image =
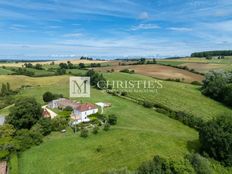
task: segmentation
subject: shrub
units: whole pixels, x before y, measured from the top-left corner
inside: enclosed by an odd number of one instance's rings
[[[108,123],[111,125],[116,125],[117,123],[117,116],[116,116],[113,114],[112,114],[108,116]]]
[[[38,145],[42,143],[42,138],[43,138],[42,134],[41,134],[38,132],[32,131],[25,129],[21,129],[16,132],[15,141],[16,139],[19,143],[20,144],[20,148],[21,150],[25,150],[29,148],[34,145]]]
[[[232,117],[230,116],[222,116],[208,122],[200,129],[199,136],[200,141],[201,145],[201,150],[206,153],[211,157],[222,162],[224,164],[228,166],[232,166]]]
[[[62,110],[67,111],[73,111],[73,108],[71,106],[67,106]]]
[[[42,118],[36,123],[37,124],[33,126],[39,125],[37,126],[40,126],[37,128],[41,131],[39,131],[41,134],[46,136],[47,135],[51,133],[52,129],[52,123],[50,118]]]
[[[80,136],[84,138],[88,137],[88,129],[84,128],[82,130],[81,128]]]
[[[161,174],[172,173],[169,165],[167,161],[164,159],[158,156],[155,156],[153,160],[142,163],[142,165],[140,165],[137,171],[138,171],[138,174]]]
[[[148,101],[144,101],[143,104],[144,107],[148,108],[152,108],[153,107],[153,103],[152,103]]]
[[[98,126],[94,126],[93,130],[92,131],[93,134],[97,134],[99,130]]]
[[[110,128],[110,124],[109,123],[105,123],[104,126],[103,130],[106,131],[108,131]]]
[[[199,85],[200,87],[201,83],[198,81],[194,81],[190,83],[194,85]]]
[[[124,91],[122,92],[121,93],[122,96],[127,96],[127,92]]]
[[[53,131],[60,131],[66,128],[68,123],[66,119],[61,117],[55,117],[55,118],[51,120],[52,128]]]
[[[43,95],[43,101],[45,102],[49,102],[53,100],[53,94],[50,92],[45,92]]]
[[[96,148],[96,152],[101,152],[103,149],[102,145],[100,145]]]
[[[197,174],[212,174],[213,172],[210,166],[210,165],[209,161],[205,158],[198,154],[192,154],[194,155],[189,155],[188,158],[191,163]]]

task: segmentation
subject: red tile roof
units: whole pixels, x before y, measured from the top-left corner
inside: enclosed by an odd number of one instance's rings
[[[43,112],[42,116],[43,115],[45,117],[51,117],[50,113],[46,110],[48,109],[44,109]]]
[[[81,104],[75,108],[77,110],[81,112],[87,111],[90,110],[97,109],[96,105],[89,103],[84,103],[86,104]]]

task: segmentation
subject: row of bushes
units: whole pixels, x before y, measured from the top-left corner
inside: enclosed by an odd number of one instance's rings
[[[134,70],[124,69],[122,70],[120,70],[120,72],[132,74],[136,72]]]
[[[198,154],[191,154],[186,156],[183,160],[176,161],[168,159],[163,158],[157,155],[151,160],[144,162],[134,171],[130,171],[126,168],[109,170],[110,171],[103,172],[103,174],[181,174],[185,173],[192,174],[198,173],[196,174],[212,174],[213,170],[208,160],[200,155]]]
[[[185,70],[196,74],[203,75],[205,74],[203,73],[201,73],[195,70],[196,69],[191,69],[186,66],[179,66],[168,64],[164,64],[160,63],[161,65],[168,66],[176,68]]]

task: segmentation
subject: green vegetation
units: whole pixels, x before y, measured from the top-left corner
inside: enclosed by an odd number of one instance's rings
[[[106,114],[117,114],[117,126],[113,126],[109,132],[100,131],[97,135],[90,134],[86,140],[79,137],[79,133],[74,134],[70,130],[66,134],[54,133],[45,138],[44,143],[39,146],[36,146],[26,151],[21,155],[19,160],[20,164],[20,172],[25,173],[36,173],[40,172],[47,173],[57,173],[61,172],[66,173],[80,173],[84,172],[89,173],[99,173],[107,170],[111,168],[119,168],[127,166],[130,169],[136,169],[143,161],[148,160],[155,154],[158,154],[170,158],[180,159],[189,152],[188,148],[195,149],[198,147],[198,143],[192,143],[189,147],[187,142],[195,142],[197,139],[197,132],[187,127],[176,121],[150,110],[129,101],[108,95],[107,93],[98,90],[92,89],[91,98],[81,99],[81,100],[93,102],[102,101],[106,101],[112,103],[112,107],[104,110]],[[96,152],[96,148],[101,144],[102,148],[101,152]],[[53,166],[49,165],[49,160],[53,161]],[[64,161],[70,161],[68,166]],[[41,160],[46,156],[48,160]],[[60,91],[61,88],[55,89]]]
[[[14,72],[8,69],[4,68],[0,68],[0,75],[6,75],[14,73]]]
[[[138,99],[144,101],[148,101],[153,104],[160,105],[167,107],[175,111],[180,111],[203,119],[204,120],[208,120],[223,114],[226,113],[232,113],[230,109],[215,101],[201,94],[201,92],[198,86],[194,85],[179,83],[167,81],[161,81],[163,88],[155,90],[152,94],[148,92],[128,92],[127,97],[134,99]],[[117,79],[124,80],[150,80],[156,82],[158,81],[154,79],[149,77],[136,74],[131,75],[122,73],[108,73],[104,74],[105,79],[114,80],[119,80]]]
[[[215,51],[209,51],[199,52],[193,53],[192,52],[191,57],[201,57],[216,56],[232,56],[232,50],[219,50]]]
[[[214,71],[206,74],[205,79],[203,82],[202,92],[203,94],[221,102],[222,102],[229,106],[232,106],[232,73],[224,72],[218,72]]]
[[[200,145],[198,139],[198,133],[194,130],[173,119],[166,116],[167,113],[161,114],[152,109],[153,106],[164,106],[179,113],[178,117],[185,113],[197,118],[202,118],[204,121],[209,120],[225,112],[231,113],[230,109],[201,94],[198,86],[166,81],[158,81],[163,87],[152,94],[144,92],[140,93],[134,92],[128,92],[120,97],[107,94],[105,90],[98,90],[91,87],[91,98],[78,98],[77,101],[94,103],[99,101],[108,102],[113,106],[104,109],[104,116],[95,116],[98,117],[104,117],[103,122],[108,121],[102,127],[109,132],[102,131],[98,131],[103,128],[94,127],[91,134],[89,130],[85,128],[81,129],[75,134],[68,128],[66,133],[53,132],[50,134],[51,131],[59,131],[65,129],[67,125],[67,113],[60,117],[61,111],[58,117],[52,120],[46,119],[40,119],[33,124],[31,130],[24,130],[16,131],[15,136],[15,140],[19,141],[19,149],[22,150],[28,149],[19,156],[19,169],[20,173],[74,173],[100,173],[114,168],[119,169],[128,168],[128,171],[135,171],[143,162],[151,159],[155,155],[159,155],[160,159],[156,164],[164,164],[169,170],[181,173],[188,172],[199,169],[198,173],[202,173],[213,170],[222,171],[231,171],[230,167],[227,169],[214,162],[208,161],[203,157],[196,155],[186,160],[186,156],[193,151],[198,151]],[[33,95],[37,102],[44,105],[43,94],[48,91],[55,93],[62,93],[64,97],[68,97],[68,86],[69,76],[44,77],[36,78],[21,76],[0,76],[0,82],[9,82],[13,90],[20,88],[19,93],[14,96],[14,100]],[[98,79],[142,80],[150,80],[157,83],[157,80],[152,78],[136,74],[116,73],[108,73],[103,76],[94,72],[90,71],[88,72],[94,82],[98,82]],[[133,102],[136,100],[144,101],[143,106]],[[42,145],[42,135],[47,135],[44,139]],[[217,166],[211,169],[212,165]],[[115,125],[108,129],[110,125]],[[51,167],[50,162],[54,163]],[[201,101],[199,104],[195,101]],[[29,147],[39,144],[38,146]],[[96,83],[92,84],[96,87]],[[9,147],[5,145],[1,147]]]
[[[232,166],[232,119],[231,115],[227,116],[223,116],[219,117],[218,118],[208,122],[205,126],[203,126],[199,133],[200,137],[200,141],[202,145],[202,151],[208,153],[209,156],[214,158],[215,159],[220,161],[224,164],[228,166]]]
[[[49,102],[56,99],[61,98],[64,96],[61,94],[54,94],[48,91],[49,92],[45,92],[43,95],[43,101],[45,102]]]
[[[18,158],[17,154],[12,154],[10,158],[9,165],[10,173],[13,174],[19,174]]]
[[[41,110],[41,105],[37,103],[35,99],[33,98],[21,98],[16,101],[14,106],[11,108],[9,116],[7,117],[6,118],[7,123],[12,124],[15,128],[20,129],[29,129],[42,117]]]

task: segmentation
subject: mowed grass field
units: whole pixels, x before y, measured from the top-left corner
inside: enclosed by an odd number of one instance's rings
[[[180,160],[188,153],[198,148],[198,133],[192,129],[175,120],[169,118],[150,109],[147,109],[139,105],[127,100],[112,96],[103,91],[91,89],[91,98],[75,98],[76,100],[86,102],[108,102],[112,103],[112,107],[105,109],[105,114],[115,113],[118,117],[118,125],[112,126],[109,132],[100,131],[98,135],[91,134],[88,138],[84,139],[79,136],[79,133],[74,134],[70,131],[64,134],[60,133],[54,133],[45,138],[44,143],[34,147],[22,153],[19,157],[19,169],[21,174],[36,174],[45,173],[43,174],[58,173],[67,174],[74,173],[97,174],[113,168],[118,168],[127,167],[132,170],[138,167],[144,161],[151,159],[155,155],[160,155],[164,157]],[[69,77],[65,76],[49,77],[35,78],[20,76],[0,76],[0,82],[7,80],[11,83],[13,88],[16,88],[26,84],[33,86],[24,89],[18,94],[16,98],[24,96],[28,96],[35,97],[43,105],[42,94],[47,91],[57,93],[61,93],[68,97],[68,85]],[[103,147],[100,152],[95,151],[99,147]]]
[[[175,82],[166,81],[162,81],[163,89],[158,89],[157,93],[137,92],[128,92],[128,96],[135,98],[144,100],[156,103],[161,104],[173,110],[178,111],[182,111],[187,113],[192,114],[197,117],[199,117],[205,120],[208,120],[226,113],[232,114],[232,110],[218,102],[215,101],[201,94],[198,86],[187,84]],[[105,73],[104,75],[107,79],[114,80],[150,80],[154,81],[155,79],[141,75],[136,74],[116,73]]]
[[[23,174],[36,174],[45,173],[43,174],[58,173],[67,174],[74,173],[97,174],[113,168],[121,168],[126,167],[132,170],[138,167],[143,161],[150,160],[155,155],[159,155],[176,160],[181,160],[187,154],[197,149],[199,145],[198,138],[198,133],[192,129],[175,120],[171,119],[164,115],[158,113],[151,109],[147,109],[139,105],[125,99],[110,95],[103,91],[91,89],[91,98],[74,98],[74,100],[85,102],[111,102],[113,106],[104,110],[105,114],[115,113],[118,117],[118,125],[111,127],[109,132],[100,131],[98,135],[91,134],[87,139],[80,138],[79,133],[75,134],[69,129],[65,134],[55,132],[45,138],[43,143],[24,152],[19,157],[19,171]],[[139,94],[128,94],[137,97],[145,97],[149,100],[153,100],[156,102],[164,102],[167,106],[176,108],[182,105],[181,109],[185,109],[189,112],[197,108],[199,113],[205,110],[204,117],[206,119],[212,118],[211,113],[230,111],[229,109],[212,100],[201,95],[196,86],[173,82],[164,82],[163,92],[160,96],[144,94]],[[68,86],[69,76],[43,77],[35,78],[23,76],[0,76],[0,83],[8,81],[14,89],[26,84],[31,86],[23,89],[16,97],[28,96],[36,98],[41,104],[45,104],[42,99],[43,92],[50,91],[56,93],[62,93],[67,98],[69,93]],[[136,74],[114,73],[105,73],[104,76],[108,79],[129,80],[155,80],[152,78]],[[217,168],[218,171],[226,170],[219,165]],[[101,147],[101,151],[97,152],[97,147]],[[180,95],[183,91],[184,95]]]
[[[135,72],[135,73],[144,75],[161,79],[179,79],[184,81],[185,82],[189,82],[198,81],[200,82],[205,78],[201,75],[192,73],[192,72],[187,71],[180,69],[167,66],[166,66],[155,64],[151,65],[136,65],[118,66],[104,67],[99,68],[95,68],[96,71],[102,72],[106,72],[112,69],[113,69],[117,72],[124,69],[134,70]]]

